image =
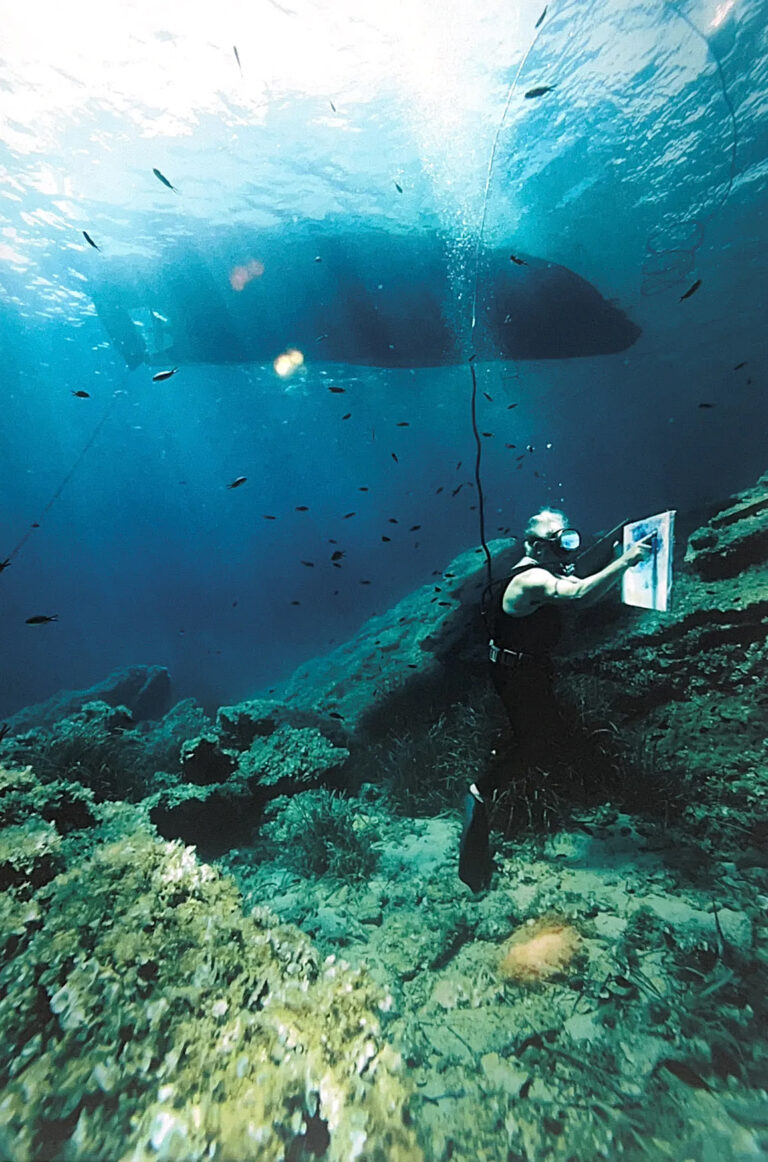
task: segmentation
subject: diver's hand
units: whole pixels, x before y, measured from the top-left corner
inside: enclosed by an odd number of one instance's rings
[[[629,547],[623,554],[623,559],[627,567],[631,567],[648,559],[651,554],[654,550],[654,544],[655,534],[650,534]]]

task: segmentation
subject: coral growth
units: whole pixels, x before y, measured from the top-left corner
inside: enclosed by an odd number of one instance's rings
[[[580,935],[570,923],[556,917],[546,916],[527,923],[516,930],[505,945],[504,953],[499,963],[499,976],[508,981],[526,983],[547,980],[563,974],[573,963],[581,950],[582,941]]]

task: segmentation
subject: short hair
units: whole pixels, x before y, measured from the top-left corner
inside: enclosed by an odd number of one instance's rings
[[[548,508],[542,508],[528,520],[524,533],[524,539],[528,541],[539,538],[546,538],[552,533],[568,527],[568,521],[566,515],[561,511]]]

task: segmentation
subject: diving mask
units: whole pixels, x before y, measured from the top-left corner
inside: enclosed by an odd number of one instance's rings
[[[556,551],[566,554],[573,553],[579,549],[581,542],[580,534],[576,529],[565,528],[545,537],[540,537],[535,539],[545,542],[553,547]]]

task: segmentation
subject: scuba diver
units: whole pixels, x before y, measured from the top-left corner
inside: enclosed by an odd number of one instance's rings
[[[495,600],[491,621],[493,635],[489,643],[491,679],[504,704],[511,726],[519,762],[528,765],[542,765],[541,758],[552,754],[553,745],[563,736],[563,723],[554,692],[554,667],[550,656],[562,633],[562,603],[575,601],[588,606],[605,596],[618,582],[626,570],[648,558],[653,550],[652,537],[637,542],[597,573],[583,578],[574,577],[572,560],[582,540],[561,511],[544,508],[531,517],[524,531],[524,554]],[[496,772],[492,769],[476,783],[471,784],[465,800],[465,818],[460,847],[459,876],[474,892],[487,887],[493,867],[489,849],[489,832],[486,806],[496,788]]]

